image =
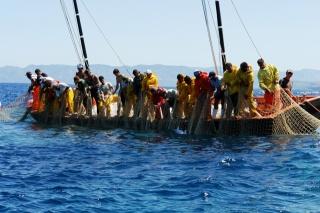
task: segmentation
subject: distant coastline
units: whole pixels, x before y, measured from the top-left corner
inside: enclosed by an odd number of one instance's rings
[[[93,74],[98,76],[103,75],[109,83],[115,84],[115,78],[112,72],[114,68],[118,68],[121,72],[127,76],[132,75],[132,70],[137,69],[142,72],[150,68],[158,77],[160,86],[167,87],[175,87],[177,81],[176,76],[180,73],[186,75],[192,76],[195,69],[198,69],[209,72],[215,69],[212,67],[194,67],[180,66],[160,65],[162,64],[150,65],[122,66],[117,67],[108,65],[97,64],[93,64],[89,66]],[[73,84],[73,78],[77,69],[76,66],[66,65],[57,65],[31,65],[21,68],[22,67],[10,66],[0,67],[0,82],[5,83],[28,83],[28,80],[24,74],[28,71],[34,72],[37,67],[52,77],[68,84]],[[306,90],[320,91],[320,70],[308,69],[303,69],[301,70],[295,70],[292,79],[294,83],[294,89],[297,90],[308,91]],[[257,78],[257,70],[255,70],[255,81],[254,88],[259,89]],[[280,78],[285,77],[285,70],[280,70]],[[219,69],[219,74],[222,75],[221,69]]]

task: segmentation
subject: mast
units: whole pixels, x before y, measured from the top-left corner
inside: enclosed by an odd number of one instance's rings
[[[222,59],[223,71],[227,70],[226,69],[226,60],[225,51],[223,35],[222,24],[220,9],[219,0],[216,0],[215,2],[217,15],[218,27],[219,33],[219,37],[221,49],[221,55]]]
[[[85,45],[82,29],[80,19],[77,3],[77,1],[75,0],[73,0],[75,11],[77,22],[80,38],[82,49],[83,54],[84,58],[84,61],[86,69],[89,69],[89,62],[88,62],[86,50]]]

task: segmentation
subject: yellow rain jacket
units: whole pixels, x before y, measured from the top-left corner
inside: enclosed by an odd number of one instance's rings
[[[233,65],[233,71],[230,73],[227,69],[224,73],[223,79],[221,85],[225,87],[227,84],[227,90],[228,88],[229,95],[231,95],[235,93],[239,92],[240,86],[238,78],[238,72],[242,72],[236,67],[238,66]]]
[[[68,88],[70,89],[66,91],[65,97],[68,108],[68,112],[71,113],[73,113],[74,105],[74,93],[72,89],[73,88]]]
[[[186,101],[186,99],[188,95],[188,87],[187,83],[184,82],[186,81],[181,82],[181,84],[178,80],[176,84],[176,85],[178,92],[178,98],[177,98],[179,102],[183,102],[185,99]]]
[[[243,105],[244,100],[244,96],[242,95],[247,95],[248,99],[247,100],[249,107],[250,113],[252,117],[256,116],[258,113],[255,106],[253,98],[253,93],[254,75],[252,66],[249,66],[249,71],[245,72],[244,72],[239,69],[238,74],[238,78],[240,85],[239,99],[239,103],[238,107],[239,115],[242,115],[244,108],[244,103]]]
[[[178,113],[178,117],[182,119],[183,118],[184,118],[187,113],[186,104],[188,100],[188,86],[186,82],[184,81],[180,83],[181,82],[177,81],[176,86],[177,86],[178,94],[177,101],[178,99],[178,109],[179,109]]]
[[[72,89],[73,88],[69,88],[68,90],[64,92],[61,98],[64,98],[66,101],[66,107],[68,107],[68,111],[69,113],[73,113],[74,105],[74,93]],[[55,97],[54,103],[53,106],[53,112],[57,112],[56,111],[59,107],[59,97]]]
[[[272,92],[279,90],[280,90],[280,88],[279,84],[275,84],[275,82],[278,82],[279,78],[279,72],[275,66],[271,64],[266,64],[265,68],[263,69],[260,68],[258,74],[259,85],[261,89],[266,90],[264,89],[268,89]]]
[[[195,105],[195,99],[196,101],[195,94],[195,80],[196,78],[194,77],[192,78],[191,79],[191,83],[192,84],[188,85],[188,95],[189,93],[188,103],[193,105],[194,103]]]
[[[253,96],[253,91],[254,75],[252,66],[249,66],[249,70],[248,72],[244,72],[239,69],[238,72],[238,81],[242,88],[245,88],[244,93],[245,95],[249,96]]]
[[[126,101],[124,113],[127,116],[131,115],[130,114],[131,108],[135,109],[136,103],[136,97],[134,92],[134,88],[132,84],[129,84],[126,88]]]
[[[151,77],[150,78],[146,77],[143,79],[142,84],[142,91],[150,91],[152,87],[158,87],[158,80],[156,74],[152,73]]]
[[[151,92],[151,88],[156,87],[158,87],[158,80],[156,74],[152,73],[152,76],[151,74],[150,79],[147,75],[142,81],[142,86],[141,90],[146,92],[147,94],[148,100],[150,103],[152,95]]]

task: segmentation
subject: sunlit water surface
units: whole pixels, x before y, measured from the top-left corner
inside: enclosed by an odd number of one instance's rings
[[[74,126],[50,126],[37,123],[30,117],[23,122],[0,122],[0,212],[148,212],[320,212],[320,135],[307,136],[225,137],[191,136],[172,130],[163,132],[120,129],[97,129]],[[28,89],[26,84],[0,84],[0,88],[3,92],[0,96],[0,101],[5,105]]]

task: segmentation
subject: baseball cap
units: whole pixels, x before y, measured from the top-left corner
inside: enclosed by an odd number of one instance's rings
[[[291,69],[289,69],[285,72],[288,73],[293,74],[293,70]]]

